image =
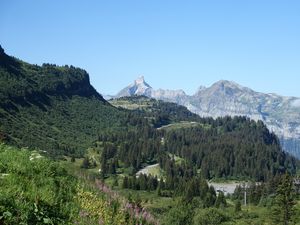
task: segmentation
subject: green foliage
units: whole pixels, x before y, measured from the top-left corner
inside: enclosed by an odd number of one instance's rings
[[[283,225],[293,224],[292,220],[295,215],[295,204],[296,206],[295,198],[295,194],[296,194],[294,190],[293,180],[291,176],[290,175],[286,173],[286,174],[281,176],[280,182],[277,188],[274,204],[272,208],[272,219],[274,222],[274,224],[278,224]]]
[[[127,169],[131,169],[131,175],[135,174],[136,171],[140,169],[143,163],[154,162],[157,158],[161,149],[160,150],[161,143],[161,139],[158,132],[149,125],[145,119],[129,114],[126,123],[136,128],[125,132],[121,131],[100,135],[98,141],[103,143],[103,148],[101,158],[101,165],[104,165],[103,172],[104,170],[106,175],[110,172],[109,169],[114,163],[114,167],[117,167],[116,162],[121,161]]]
[[[226,178],[230,177],[241,178],[249,178],[258,181],[264,181],[272,178],[274,175],[283,173],[287,170],[293,174],[296,172],[296,160],[282,151],[280,144],[276,136],[268,130],[262,122],[256,122],[244,117],[226,117],[215,120],[207,120],[211,128],[208,129],[201,126],[183,129],[169,130],[166,134],[164,140],[164,146],[165,150],[186,159],[189,164],[197,167],[207,179],[216,178]]]
[[[87,157],[84,157],[81,167],[82,168],[87,169],[91,168],[91,163],[89,157],[85,156]]]
[[[207,207],[205,208],[209,207],[214,206],[216,202],[216,193],[213,187],[214,186],[210,186],[207,193],[206,194],[204,200],[204,207]]]
[[[236,213],[241,211],[241,201],[240,200],[236,200],[235,205],[235,211]]]
[[[150,175],[148,176],[144,174],[142,174],[138,177],[134,176],[130,177],[125,176],[123,180],[123,188],[126,188],[136,190],[144,190],[153,191],[157,189],[159,182],[157,178]]]
[[[174,203],[174,205],[164,218],[161,224],[164,225],[182,225],[191,224],[193,216],[193,211],[190,205],[188,205],[181,201],[177,201],[179,202]]]
[[[221,191],[220,191],[217,196],[217,198],[215,204],[216,207],[219,208],[221,207],[222,208],[226,207],[227,205],[226,199],[224,193]]]
[[[58,162],[53,161],[26,149],[17,149],[0,143],[0,224],[7,225],[24,224],[84,224],[96,225],[101,221],[105,224],[111,225],[143,223],[148,224],[141,218],[136,218],[134,214],[129,212],[117,199],[111,200],[107,189],[108,194],[103,194],[104,190],[98,188],[98,192],[90,182],[85,180],[86,185],[82,185],[78,179],[68,174],[64,167]]]
[[[189,175],[193,177],[193,170],[200,169],[206,178],[219,177],[248,177],[258,180],[265,180],[288,169],[291,173],[295,173],[295,161],[281,151],[278,140],[274,134],[269,132],[261,122],[256,123],[242,117],[213,119],[209,118],[204,119],[190,112],[186,108],[175,104],[146,99],[138,97],[126,100],[136,102],[143,101],[152,106],[130,112],[114,108],[102,98],[89,83],[89,76],[84,70],[70,66],[59,66],[47,64],[40,66],[29,64],[1,53],[0,74],[0,138],[17,145],[46,150],[50,156],[64,155],[83,156],[86,149],[96,141],[116,143],[114,155],[102,157],[102,177],[116,173],[117,166],[116,162],[120,160],[124,163],[126,168],[133,167],[133,173],[139,169],[143,163],[158,160],[160,154],[166,151],[185,159],[192,167]],[[168,131],[158,131],[153,128],[179,121],[192,121],[201,124],[195,127]]]
[[[114,130],[118,127],[123,127],[125,123],[126,113],[116,109],[107,103],[96,91],[89,83],[89,76],[84,70],[70,66],[60,66],[45,64],[43,66],[31,65],[1,53],[0,61],[0,137],[10,143],[20,146],[27,146],[33,148],[38,148],[46,151],[52,156],[65,154],[79,156],[83,156],[85,151],[97,138],[104,131]]]
[[[75,221],[76,221],[76,224],[84,225],[87,224],[104,224],[111,225],[128,224],[132,224],[133,221],[129,221],[126,218],[126,213],[118,209],[120,208],[116,204],[116,208],[111,207],[107,201],[100,196],[98,196],[92,192],[86,191],[83,189],[79,189],[76,198],[80,206],[81,210]]]
[[[220,210],[213,208],[208,208],[210,209],[201,210],[197,211],[195,216],[193,220],[193,224],[198,225],[219,225],[228,220],[228,217]]]
[[[173,122],[190,121],[194,122],[197,121],[202,121],[202,119],[197,115],[189,111],[186,107],[173,103],[157,100],[143,96],[134,96],[130,97],[122,97],[118,99],[114,99],[109,102],[117,107],[127,108],[128,109],[132,109],[134,114],[143,117],[148,118],[151,124],[153,124],[155,128],[165,125],[169,124]]]
[[[57,163],[49,160],[43,157],[33,158],[31,152],[27,150],[19,150],[0,144],[0,172],[2,176],[0,179],[0,224],[2,220],[4,224],[66,224],[71,221],[72,216],[76,213],[76,205],[73,198],[76,193],[76,179],[68,175],[66,171]]]
[[[145,224],[144,219],[134,215],[135,210],[140,210],[144,203],[142,198],[135,194],[127,206],[131,211],[131,215],[122,204],[114,199],[109,199],[93,189],[89,190],[78,184],[78,180],[68,174],[58,162],[51,161],[40,155],[41,153],[56,157],[62,155],[71,155],[74,162],[76,157],[85,155],[85,150],[92,145],[97,152],[97,159],[86,156],[81,167],[89,168],[98,166],[95,160],[99,160],[102,180],[112,175],[114,184],[118,190],[118,177],[121,170],[127,172],[122,184],[122,188],[135,190],[135,192],[151,194],[161,200],[172,201],[170,197],[181,200],[155,210],[164,213],[162,224],[269,224],[260,213],[262,206],[273,207],[275,221],[289,221],[293,219],[294,199],[290,177],[276,182],[276,176],[287,171],[294,175],[297,161],[283,152],[275,135],[269,132],[262,122],[255,122],[243,117],[208,118],[202,118],[175,104],[136,97],[125,101],[141,102],[147,106],[131,111],[114,108],[99,95],[90,84],[88,74],[83,70],[74,67],[45,64],[43,66],[31,65],[0,52],[0,139],[16,145],[46,150],[46,152],[19,151],[5,145],[0,145],[0,224],[120,224]],[[241,211],[241,190],[232,198],[239,201],[235,206],[228,206],[223,192],[217,195],[213,187],[209,187],[205,178],[217,178],[248,178],[259,181],[269,181],[269,183],[258,185],[254,183],[246,189],[252,206],[260,207],[255,212]],[[145,165],[150,165],[158,162],[163,172],[164,179],[143,175],[137,178],[135,173]],[[171,129],[155,129],[173,122],[194,121],[193,126],[175,126]],[[107,187],[102,186],[98,189],[111,193]],[[180,162],[175,162],[175,156],[182,158]],[[235,213],[225,213],[213,207],[220,207],[223,211]],[[95,182],[88,180],[88,184]],[[139,211],[143,214],[148,212]]]

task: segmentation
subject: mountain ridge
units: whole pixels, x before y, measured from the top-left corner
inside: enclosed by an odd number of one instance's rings
[[[80,156],[84,153],[87,148],[91,146],[98,136],[104,130],[112,130],[124,123],[126,119],[126,114],[109,104],[94,88],[90,83],[89,75],[85,70],[71,66],[59,66],[52,64],[44,64],[41,66],[30,64],[8,55],[2,49],[0,55],[0,140],[4,139],[8,143],[22,147],[38,148],[46,151],[51,155],[55,156],[64,154]]]
[[[266,126],[260,121],[256,122],[245,117],[204,118],[190,112],[186,107],[173,103],[168,103],[146,98],[121,99],[112,106],[98,94],[89,82],[89,76],[84,70],[70,66],[59,66],[48,64],[40,66],[29,64],[15,58],[7,56],[8,61],[0,65],[0,99],[5,101],[7,107],[0,106],[0,140],[22,147],[28,147],[41,150],[47,154],[56,158],[66,155],[74,157],[82,157],[87,154],[90,148],[100,148],[106,158],[101,158],[101,165],[102,175],[116,172],[117,162],[121,161],[126,168],[133,167],[132,175],[141,168],[142,164],[156,161],[166,162],[171,159],[168,153],[173,153],[189,161],[189,172],[194,171],[194,166],[205,171],[205,178],[236,176],[244,176],[259,180],[264,180],[288,169],[295,174],[297,161],[287,153],[283,152],[276,135],[268,130]],[[132,93],[143,93],[150,89],[150,85],[145,83],[144,78],[140,78],[137,82],[130,86]],[[177,123],[173,135],[167,136],[173,129],[169,130],[159,129],[163,126]],[[119,107],[132,105],[137,110],[126,110]],[[247,159],[247,166],[236,163]],[[139,107],[140,101],[144,108]],[[170,175],[178,172],[172,171]],[[256,169],[260,166],[261,170]],[[114,169],[110,170],[111,165]]]
[[[269,129],[277,134],[280,139],[284,149],[291,153],[299,158],[300,154],[299,148],[300,146],[300,98],[294,97],[281,96],[273,93],[264,93],[255,91],[247,87],[245,87],[233,81],[221,80],[216,82],[209,87],[200,86],[198,90],[192,95],[188,95],[182,90],[174,90],[154,89],[148,84],[145,81],[144,77],[138,83],[134,82],[131,88],[138,89],[140,85],[148,85],[148,89],[144,92],[132,93],[119,92],[115,97],[138,95],[144,95],[148,97],[170,102],[173,102],[187,107],[192,112],[204,117],[212,117],[214,118],[228,116],[246,116],[256,121],[261,120],[267,125]],[[123,89],[124,90],[129,87],[129,86]]]

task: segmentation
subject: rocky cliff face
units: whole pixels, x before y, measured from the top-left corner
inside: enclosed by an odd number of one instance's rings
[[[179,101],[186,96],[185,92],[182,90],[165,90],[161,89],[155,90],[147,83],[145,81],[144,76],[140,76],[142,77],[137,78],[133,83],[123,89],[115,96],[113,97],[117,98],[127,96],[142,95],[160,100],[175,102]]]
[[[285,97],[274,94],[265,94],[257,92],[245,87],[243,87],[233,82],[225,81],[219,81],[210,87],[202,90],[189,98],[190,110],[202,116],[210,116],[215,117],[228,115],[232,116],[237,115],[242,115],[247,116],[255,120],[262,120],[268,125],[269,129],[275,132],[278,136],[286,138],[300,138],[300,106],[298,105],[300,99],[293,97]]]
[[[154,90],[150,85],[145,82],[143,76],[138,83],[136,80],[134,84],[124,89],[117,95],[124,94],[123,96],[139,95],[143,95],[161,100],[173,102],[185,106],[191,111],[201,116],[206,117],[234,116],[239,115],[246,116],[254,120],[262,120],[268,127],[272,131],[278,135],[285,150],[300,158],[300,98],[280,96],[276,94],[270,94],[260,93],[238,84],[234,82],[222,80],[217,82],[208,88],[201,86],[195,94],[191,96],[187,95],[181,90],[177,91],[169,90]],[[134,92],[124,91],[125,90],[135,90]]]
[[[143,76],[141,76],[135,80],[133,84],[131,84],[120,91],[115,97],[120,97],[138,95],[144,95],[148,97],[150,97],[151,96],[152,88],[149,84],[146,83]]]

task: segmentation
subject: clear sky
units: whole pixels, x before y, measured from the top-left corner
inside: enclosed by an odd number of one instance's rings
[[[261,92],[273,92],[283,95],[300,96],[300,1],[284,0],[244,0],[208,0],[204,1],[174,0],[80,0],[0,0],[0,43],[7,53],[31,63],[40,64],[47,62],[60,65],[71,64],[85,69],[89,72],[93,86],[102,94],[114,94],[142,74],[153,88],[182,89],[192,95],[200,85],[208,86],[221,79],[231,80]]]

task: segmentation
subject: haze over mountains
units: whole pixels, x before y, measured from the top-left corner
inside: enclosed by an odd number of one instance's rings
[[[165,90],[161,89],[155,90],[148,84],[142,75],[130,85],[121,90],[115,97],[131,96],[136,95],[143,95],[160,100],[172,102],[185,106],[191,111],[201,116],[206,117],[234,116],[239,115],[246,116],[254,120],[262,120],[268,127],[272,131],[277,134],[280,139],[284,149],[296,156],[300,158],[300,151],[297,149],[300,145],[300,98],[282,96],[275,94],[260,93],[231,81],[221,80],[208,87],[201,86],[194,95],[188,95],[182,90]]]

